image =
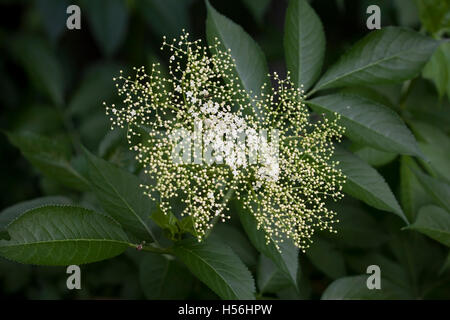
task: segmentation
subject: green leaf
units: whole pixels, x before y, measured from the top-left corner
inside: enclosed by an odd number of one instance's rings
[[[232,71],[233,75],[238,78],[242,86],[247,92],[253,96],[261,96],[261,88],[264,83],[270,84],[268,76],[268,69],[264,54],[256,42],[238,25],[223,15],[218,12],[210,5],[209,1],[206,1],[207,10],[206,31],[209,45],[215,45],[215,37],[220,41],[222,50],[231,50],[230,54],[235,61],[235,67]],[[259,110],[253,110],[259,118],[264,117]]]
[[[350,150],[360,158],[369,164],[369,165],[377,167],[385,165],[392,162],[393,160],[397,158],[398,154],[390,152],[381,151],[377,149],[370,147],[356,144],[351,146]]]
[[[71,3],[67,0],[50,1],[48,0],[36,0],[35,3],[45,29],[50,39],[54,42],[58,39],[65,30],[66,26],[67,13],[66,12],[67,8]]]
[[[62,184],[67,187],[83,191],[89,189],[89,183],[74,167],[70,160],[71,154],[70,146],[57,138],[50,138],[27,132],[19,133],[7,133],[10,142],[19,149],[23,155],[31,164],[42,172],[46,176]]]
[[[107,101],[110,102],[115,93],[112,89],[114,86],[113,78],[119,74],[120,66],[112,63],[104,63],[100,64],[97,64],[89,68],[84,76],[80,86],[79,86],[72,97],[68,106],[68,111],[71,115],[82,116],[91,116],[94,110],[101,110],[103,113],[102,106],[103,101]]]
[[[292,81],[299,89],[302,84],[306,92],[314,83],[320,75],[321,70],[325,53],[325,36],[322,24],[318,16],[306,0],[290,0],[286,14],[285,23],[284,46],[285,51],[287,68],[291,73]]]
[[[310,247],[306,250],[306,254],[314,266],[330,278],[335,279],[342,277],[346,275],[346,268],[344,258],[341,252],[334,247],[332,243],[322,239],[316,237]]]
[[[438,177],[450,182],[450,164],[449,160],[450,148],[450,138],[436,126],[433,126],[423,122],[413,121],[408,121],[419,142],[419,147],[425,155],[428,161],[421,160],[421,162],[428,172],[434,176]]]
[[[247,268],[237,256],[229,247],[218,242],[207,240],[200,243],[196,240],[192,239],[187,239],[176,244],[173,249],[174,254],[182,261],[183,261],[192,273],[223,299],[231,300],[238,299],[254,299],[255,287],[253,277]]]
[[[356,204],[351,205],[344,200],[335,204],[331,204],[330,209],[336,210],[338,222],[333,227],[338,233],[326,233],[326,237],[331,239],[331,242],[352,248],[370,248],[377,247],[384,243],[388,238],[388,236],[372,216],[360,206],[360,201]]]
[[[257,23],[262,24],[263,20],[263,18],[271,2],[270,0],[242,0],[243,4],[247,7],[255,19]]]
[[[450,100],[450,43],[442,43],[435,52],[429,61],[424,68],[422,74],[424,78],[428,79],[434,83],[441,98],[447,93]]]
[[[330,68],[318,82],[313,91],[329,88],[339,87],[353,85],[362,85],[392,83],[396,83],[411,79],[418,75],[434,51],[438,43],[434,40],[409,29],[397,27],[385,27],[380,30],[373,31],[357,43],[346,53],[341,57],[339,61]]]
[[[155,0],[141,0],[136,2],[136,7],[139,13],[143,16],[153,32],[154,32],[160,37],[166,36],[170,39],[181,35],[183,29],[190,30],[189,13],[189,6],[191,2],[186,0],[181,1],[177,0],[167,0],[163,1]]]
[[[85,150],[85,154],[88,161],[88,172],[93,191],[107,213],[121,224],[125,230],[130,232],[137,237],[143,240],[156,240],[155,236],[156,226],[150,218],[151,214],[158,209],[157,204],[144,194],[144,190],[140,186],[141,182],[139,178],[130,173],[111,164],[93,155],[89,151]]]
[[[245,231],[251,242],[256,249],[274,262],[274,263],[279,269],[282,272],[288,277],[293,285],[297,287],[297,274],[299,266],[298,261],[298,249],[288,240],[285,241],[279,244],[281,251],[277,249],[273,241],[266,243],[265,232],[261,229],[257,230],[257,224],[256,220],[248,210],[241,210],[239,213],[240,220]]]
[[[225,243],[232,248],[232,249],[247,266],[251,267],[257,265],[257,254],[256,250],[252,247],[248,240],[245,236],[240,230],[233,226],[229,224],[220,223],[215,225],[213,231],[210,236],[210,238]]]
[[[419,170],[415,170],[414,172],[419,181],[430,196],[441,206],[445,209],[450,212],[450,185],[444,182],[437,179],[433,178]]]
[[[91,30],[96,41],[105,56],[112,56],[117,50],[125,39],[128,22],[128,11],[124,0],[102,0],[90,1],[84,0],[82,3],[82,9],[86,10]]]
[[[403,154],[421,156],[420,150],[414,137],[401,118],[391,109],[381,104],[360,96],[347,94],[334,94],[319,97],[306,102],[312,109],[318,113],[325,113],[331,117],[335,112],[341,116],[340,122],[345,128],[345,135],[354,141],[358,143],[364,144],[384,151]]]
[[[7,226],[7,230],[12,240],[0,240],[0,255],[8,259],[22,263],[42,265],[66,265],[90,263],[114,257],[122,253],[129,245],[127,236],[118,224],[111,219],[96,212],[79,207],[69,206],[46,206],[27,211]]]
[[[279,269],[270,259],[265,256],[266,255],[261,254],[259,259],[257,273],[257,282],[260,293],[275,293],[282,289],[292,286],[290,279],[283,273]]]
[[[61,105],[64,101],[64,79],[60,63],[59,62],[45,42],[36,37],[26,36],[19,36],[14,38],[11,45],[13,56],[17,58],[27,73],[33,85],[47,95],[55,105]]]
[[[139,277],[141,287],[147,299],[164,299],[162,300],[171,299],[186,299],[191,290],[194,280],[189,271],[172,257],[160,254],[148,253],[141,262],[139,268]]]
[[[362,275],[358,276],[354,276],[341,278],[336,280],[329,285],[322,295],[321,300],[378,300],[399,299],[405,299],[404,290],[386,279],[381,278],[381,289],[368,289],[366,283],[367,280],[370,275]]]
[[[419,11],[420,20],[427,31],[434,36],[438,37],[442,35],[447,32],[450,32],[450,2],[447,0],[415,0]]]
[[[7,208],[0,212],[0,239],[2,238],[1,234],[5,232],[7,225],[23,213],[31,209],[37,208],[42,206],[51,205],[63,205],[63,204],[67,205],[73,202],[68,198],[60,196],[49,196],[26,201],[18,203],[12,206]]]
[[[414,170],[420,170],[419,166],[416,163],[411,157],[406,156],[402,156],[400,163],[400,199],[406,216],[411,223],[415,220],[419,208],[426,204],[432,203],[433,202],[417,179],[413,171]]]
[[[389,186],[381,175],[377,171],[362,160],[351,153],[341,148],[337,148],[333,159],[340,162],[338,166],[346,176],[346,182],[343,188],[344,192],[364,202],[369,205],[378,209],[394,213],[400,217],[407,223],[407,220]]]
[[[415,230],[422,233],[439,242],[449,247],[450,247],[450,213],[439,207],[432,205],[427,206],[423,207],[419,210],[418,216],[415,222],[407,227],[409,229]]]
[[[178,225],[179,221],[170,211],[168,214],[164,214],[160,208],[159,206],[151,215],[152,220],[161,228],[167,232],[168,232],[168,237],[172,239],[175,239],[175,237],[179,231]]]
[[[412,293],[414,290],[411,286],[411,281],[408,274],[402,266],[398,263],[378,253],[370,253],[368,254],[347,256],[347,261],[350,267],[359,274],[363,274],[367,272],[367,267],[371,265],[376,265],[380,267],[381,273],[383,278],[388,280],[402,289],[404,296],[409,299],[413,299],[415,298]]]

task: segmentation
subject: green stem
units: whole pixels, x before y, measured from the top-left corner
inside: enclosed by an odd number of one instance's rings
[[[141,250],[144,251],[162,254],[169,254],[171,253],[171,249],[169,248],[163,248],[157,247],[153,245],[142,245]],[[129,246],[138,249],[140,245],[129,243]]]

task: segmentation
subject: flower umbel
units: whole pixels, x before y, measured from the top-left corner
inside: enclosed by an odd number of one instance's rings
[[[264,83],[259,94],[245,91],[235,71],[235,63],[230,51],[224,50],[217,40],[213,46],[202,45],[201,40],[189,41],[187,32],[179,38],[168,41],[164,38],[162,49],[167,49],[170,54],[167,76],[162,75],[159,64],[153,64],[148,74],[143,67],[136,69],[136,78],[118,76],[118,94],[123,98],[124,107],[109,106],[105,108],[111,117],[112,127],[126,128],[130,148],[137,152],[136,159],[143,165],[151,183],[142,186],[146,195],[159,202],[163,213],[191,217],[197,237],[201,240],[217,219],[224,221],[230,218],[226,204],[233,193],[249,213],[254,216],[258,227],[264,230],[267,241],[273,241],[276,246],[287,238],[304,251],[309,245],[314,231],[327,229],[334,232],[335,213],[325,207],[326,199],[340,200],[344,176],[331,159],[334,149],[333,140],[340,141],[344,128],[338,125],[339,115],[312,117],[304,102],[304,91],[300,88],[295,88],[288,75],[283,81],[275,72],[272,76],[274,88]],[[175,161],[182,152],[184,161]]]

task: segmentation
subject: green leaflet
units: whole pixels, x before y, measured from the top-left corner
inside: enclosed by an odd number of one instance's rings
[[[128,231],[143,240],[155,240],[156,227],[154,223],[150,218],[151,214],[158,209],[155,203],[148,196],[144,195],[144,191],[140,186],[141,182],[139,178],[132,174],[111,164],[104,160],[97,157],[85,150],[85,154],[88,161],[88,172],[93,191],[107,213],[116,220]]]
[[[345,127],[345,135],[357,143],[361,143],[384,151],[403,154],[415,155],[421,157],[422,155],[414,137],[401,118],[391,109],[379,103],[360,96],[349,94],[331,94],[313,99],[306,102],[315,111],[319,113],[325,113],[331,116],[335,113],[341,115],[341,119],[340,123]]]
[[[245,236],[239,229],[235,227],[230,224],[219,223],[214,226],[213,231],[210,236],[211,239],[215,239],[224,243],[231,247],[231,248],[247,266],[250,267],[257,265],[257,252]]]
[[[435,52],[429,61],[424,68],[422,73],[423,77],[432,81],[435,85],[441,99],[446,93],[450,100],[450,43],[442,43]]]
[[[169,39],[180,35],[183,28],[188,30],[190,30],[189,11],[189,6],[192,1],[185,0],[181,1],[177,0],[167,0],[163,1],[155,0],[141,0],[136,2],[136,5],[139,12],[144,18],[148,25],[152,26],[152,31],[156,33],[160,37],[167,36]]]
[[[417,6],[419,10],[420,19],[423,25],[429,33],[436,37],[442,36],[445,32],[450,32],[450,2],[447,0],[415,0]]]
[[[85,177],[80,174],[74,167],[70,160],[71,154],[70,146],[63,141],[57,138],[50,138],[27,132],[19,133],[7,133],[8,138],[13,145],[19,148],[25,158],[29,161],[46,176],[62,184],[67,187],[83,191],[89,189],[89,184]]]
[[[425,206],[420,209],[416,221],[407,228],[418,231],[443,244],[450,247],[450,213],[439,207],[432,205],[428,205],[430,206]]]
[[[404,295],[404,289],[386,279],[381,278],[381,289],[376,289],[370,290],[365,283],[370,275],[361,275],[359,276],[344,277],[336,280],[329,285],[322,295],[321,300],[379,300],[400,299],[408,299],[408,297]]]
[[[243,3],[248,9],[255,19],[259,24],[262,24],[264,15],[266,12],[272,1],[268,0],[242,0]]]
[[[13,56],[18,60],[25,70],[34,86],[39,89],[56,105],[61,105],[64,101],[64,76],[61,65],[53,53],[43,40],[36,37],[26,36],[20,36],[15,38],[11,45]]]
[[[257,271],[257,282],[260,293],[275,293],[281,290],[292,286],[291,280],[283,273],[279,269],[271,260],[261,253],[259,259]]]
[[[380,30],[373,31],[358,42],[333,65],[322,77],[312,91],[330,88],[352,85],[361,85],[391,83],[397,83],[406,80],[411,79],[419,74],[425,64],[439,43],[431,39],[407,28],[393,27],[385,27]]]
[[[330,278],[335,279],[342,277],[346,275],[346,268],[344,258],[341,251],[337,250],[332,243],[323,239],[316,237],[308,250],[307,248],[306,254],[312,263],[317,268]]]
[[[431,199],[427,193],[417,179],[413,171],[414,170],[420,170],[416,162],[410,157],[406,156],[402,156],[400,162],[400,198],[403,210],[404,210],[405,214],[410,222],[414,221],[418,211],[420,207],[426,204],[432,203]]]
[[[322,24],[318,16],[310,6],[306,0],[290,0],[286,15],[285,22],[284,45],[287,68],[291,73],[293,83],[298,87],[302,85],[306,92],[314,83],[320,75],[321,70],[325,53],[325,36]]]
[[[341,148],[337,148],[334,156],[332,160],[339,161],[338,167],[342,170],[346,177],[346,182],[343,189],[344,192],[378,209],[394,213],[400,217],[406,222],[408,222],[403,212],[389,186],[381,175],[377,171],[362,160],[351,153]]]
[[[141,287],[147,299],[186,299],[195,280],[187,269],[172,257],[164,255],[151,253],[147,253],[139,265],[139,276]]]
[[[223,299],[254,299],[255,287],[253,277],[247,268],[232,250],[227,246],[218,242],[206,240],[200,243],[196,240],[192,239],[188,239],[180,242],[175,245],[173,249],[174,254],[187,266],[192,273]]]
[[[83,0],[82,4],[86,11],[92,33],[103,54],[107,56],[112,56],[117,51],[119,47],[125,39],[128,23],[128,11],[124,1],[118,0],[101,0],[91,1]]]
[[[288,240],[278,244],[280,245],[281,253],[276,247],[273,241],[269,243],[266,243],[265,233],[263,229],[257,229],[257,223],[255,219],[248,210],[241,210],[239,213],[240,220],[245,231],[251,242],[256,249],[267,257],[271,259],[281,272],[285,274],[294,286],[297,287],[297,275],[299,266],[298,261],[298,249]]]
[[[0,255],[8,259],[22,263],[54,266],[90,263],[114,257],[122,253],[130,245],[127,236],[118,224],[110,218],[84,208],[72,206],[62,206],[52,205],[29,210],[13,221],[6,227],[11,239],[8,241],[0,239]]]
[[[418,121],[410,121],[407,122],[411,127],[419,143],[420,148],[427,158],[425,162],[422,158],[421,162],[422,164],[430,174],[450,182],[450,164],[449,160],[450,148],[450,139],[439,127],[433,126],[427,123]]]
[[[221,44],[223,50],[231,50],[231,54],[237,67],[232,71],[234,75],[238,77],[244,89],[253,96],[261,96],[261,88],[264,83],[270,84],[268,74],[268,69],[264,54],[256,42],[238,25],[223,15],[218,12],[210,5],[209,1],[206,1],[207,10],[206,31],[209,45],[214,45],[216,36]],[[263,116],[259,110],[253,110],[258,117],[262,118]]]
[[[73,116],[85,116],[90,117],[95,110],[102,112],[104,116],[104,111],[100,108],[102,101],[111,101],[114,96],[114,91],[110,89],[114,86],[113,77],[117,76],[121,68],[118,64],[112,63],[100,63],[92,66],[87,70],[83,78],[80,86],[75,91],[68,105],[68,112]]]
[[[397,158],[398,154],[389,152],[381,151],[377,149],[370,147],[358,145],[352,145],[350,149],[354,153],[370,165],[376,167],[383,166],[391,162]]]
[[[441,206],[448,211],[450,211],[450,185],[444,182],[437,179],[433,178],[419,170],[415,170],[414,172],[419,181],[430,196]]]
[[[48,205],[67,205],[73,202],[68,198],[60,196],[49,196],[47,197],[43,197],[18,203],[12,206],[7,208],[0,212],[0,239],[2,238],[2,234],[6,233],[6,228],[8,224],[25,212],[32,209]]]

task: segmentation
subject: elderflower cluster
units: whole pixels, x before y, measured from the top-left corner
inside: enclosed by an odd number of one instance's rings
[[[287,239],[303,250],[309,246],[314,231],[327,229],[334,232],[335,213],[325,207],[325,199],[339,200],[342,196],[342,186],[345,178],[331,158],[334,149],[333,140],[339,141],[344,129],[338,125],[339,116],[313,118],[303,102],[304,97],[302,88],[295,88],[288,76],[284,81],[275,73],[271,76],[275,85],[264,84],[259,95],[245,91],[235,71],[235,63],[230,51],[223,50],[217,39],[214,45],[206,46],[200,40],[190,41],[186,32],[179,39],[165,40],[161,48],[169,51],[168,75],[163,75],[159,64],[153,64],[148,74],[143,67],[136,69],[136,78],[126,77],[121,73],[117,80],[118,93],[123,99],[124,107],[106,106],[106,113],[111,116],[112,127],[126,128],[129,147],[137,153],[136,159],[143,165],[151,183],[142,186],[146,195],[159,202],[163,213],[191,217],[197,237],[201,240],[217,219],[224,221],[230,218],[226,203],[233,194],[242,202],[245,209],[255,217],[258,229],[263,229],[267,240],[277,244]]]

